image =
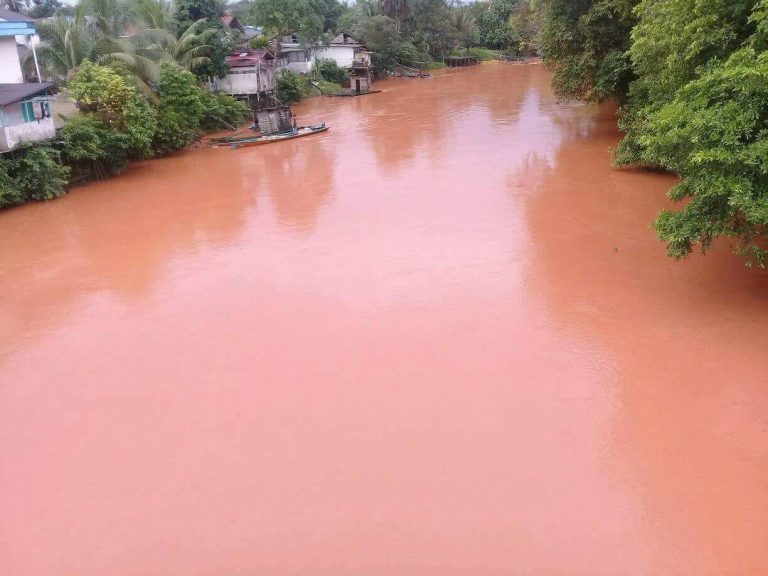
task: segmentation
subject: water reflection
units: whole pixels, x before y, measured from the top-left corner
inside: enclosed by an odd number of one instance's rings
[[[540,291],[549,309],[570,332],[596,337],[615,359],[620,407],[604,457],[612,463],[611,475],[614,485],[642,500],[642,538],[648,550],[645,560],[649,573],[745,574],[765,571],[765,511],[768,507],[768,494],[763,488],[768,468],[768,440],[762,415],[768,410],[768,395],[763,385],[766,272],[745,269],[723,241],[707,256],[694,255],[681,264],[669,260],[648,226],[665,202],[664,194],[674,181],[669,177],[610,169],[609,149],[617,140],[613,110],[607,106],[597,116],[586,137],[568,140],[558,149],[553,168],[540,173],[545,178],[520,176],[526,183],[536,185],[527,205],[527,218],[537,255],[529,281],[533,290]],[[587,111],[572,110],[572,115],[591,114]]]
[[[269,196],[280,224],[288,230],[308,234],[314,229],[322,207],[331,199],[336,185],[335,178],[337,163],[333,148],[326,145],[324,140],[306,140],[272,147],[266,146],[258,155],[259,168],[256,180],[259,192]],[[350,179],[354,176],[349,174]]]
[[[0,357],[24,345],[28,336],[54,325],[71,311],[81,297],[104,292],[128,300],[145,296],[170,262],[194,253],[215,251],[236,241],[244,227],[250,210],[255,208],[256,197],[241,185],[248,172],[223,169],[220,151],[198,151],[134,165],[120,177],[74,190],[70,195],[51,203],[24,206],[0,214],[0,251],[4,258],[2,268],[4,280],[0,288],[0,335]]]

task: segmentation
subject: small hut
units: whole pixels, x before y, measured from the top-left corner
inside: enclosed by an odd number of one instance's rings
[[[260,131],[265,134],[282,133],[293,131],[293,115],[290,107],[286,106],[277,106],[277,107],[256,111],[257,123]]]

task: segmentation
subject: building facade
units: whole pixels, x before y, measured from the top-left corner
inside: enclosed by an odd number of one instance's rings
[[[0,152],[6,152],[27,143],[51,138],[55,136],[56,129],[50,111],[50,95],[55,87],[51,82],[24,82],[17,44],[17,38],[27,38],[36,34],[34,21],[16,13],[0,9]]]

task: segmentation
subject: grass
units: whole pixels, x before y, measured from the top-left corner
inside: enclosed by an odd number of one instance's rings
[[[452,56],[461,57],[474,57],[481,61],[496,60],[503,51],[478,47],[474,47],[467,50],[461,50],[453,53]]]

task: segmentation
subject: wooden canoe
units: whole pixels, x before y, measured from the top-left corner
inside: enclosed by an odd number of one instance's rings
[[[330,128],[324,124],[317,126],[306,126],[298,128],[294,131],[282,133],[272,134],[255,137],[233,139],[226,142],[233,148],[237,148],[241,146],[252,146],[272,143],[285,141],[312,135],[324,132]]]

